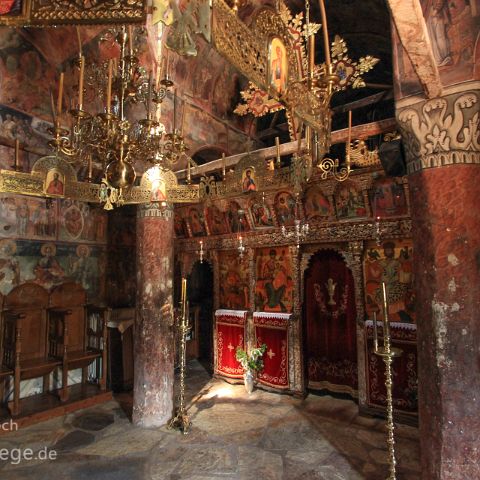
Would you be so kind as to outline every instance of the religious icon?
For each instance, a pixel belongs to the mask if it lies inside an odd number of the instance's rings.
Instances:
[[[42,257],[38,261],[36,266],[34,268],[35,282],[43,286],[48,288],[54,284],[59,284],[65,279],[65,273],[63,269],[56,258],[56,246],[52,243],[46,243],[41,246],[40,250]]]
[[[53,168],[53,169],[49,170],[46,177],[45,186],[45,193],[51,195],[55,195],[60,196],[64,195],[64,190],[65,178],[63,174],[57,169]]]
[[[255,177],[255,171],[253,167],[248,167],[250,168],[245,169],[242,175],[242,191],[245,192],[256,191],[257,187],[256,188]]]
[[[286,47],[280,38],[274,37],[271,41],[269,51],[269,69],[268,73],[269,83],[279,94],[285,93],[287,87],[288,71],[288,59]]]
[[[152,180],[151,192],[151,196],[150,200],[153,202],[166,202],[166,188],[164,180],[161,178],[156,178]]]
[[[306,218],[309,220],[316,219],[321,219],[330,216],[332,213],[332,207],[328,199],[322,193],[318,186],[313,186],[307,190],[303,199]]]
[[[275,198],[274,205],[275,211],[277,218],[279,224],[288,226],[294,224],[295,220],[295,213],[296,203],[294,197],[288,192],[279,192]]]
[[[273,227],[274,224],[271,212],[269,206],[265,203],[255,198],[250,204],[250,211],[253,219],[253,223],[256,228],[269,227]]]
[[[204,236],[206,235],[205,225],[202,213],[195,207],[191,207],[188,211],[187,217],[190,225],[192,235],[195,237]]]
[[[24,2],[21,0],[0,0],[0,16],[16,16],[22,14],[22,7]]]

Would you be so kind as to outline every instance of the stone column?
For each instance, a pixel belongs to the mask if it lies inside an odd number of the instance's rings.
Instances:
[[[137,213],[137,302],[134,351],[134,383],[133,424],[146,427],[164,426],[172,416],[173,408],[174,360],[173,309],[173,212],[170,206],[162,209],[158,203],[139,205]]]
[[[480,323],[480,153],[478,121],[480,96],[478,90],[462,91],[457,87],[456,92],[402,108],[396,112],[406,146],[411,198],[412,230],[414,245],[414,269],[417,312],[419,369],[418,382],[420,438],[422,458],[422,480],[450,479],[455,480],[480,478]]]

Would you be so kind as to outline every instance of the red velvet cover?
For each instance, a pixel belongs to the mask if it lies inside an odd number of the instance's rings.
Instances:
[[[393,322],[390,326],[392,342],[392,346],[403,349],[403,356],[394,358],[392,366],[393,378],[393,402],[395,410],[411,413],[417,413],[417,357],[416,334],[416,325]],[[367,404],[374,406],[386,407],[385,364],[381,358],[373,353],[373,329],[372,325],[367,325],[365,330],[366,334],[366,342],[367,353],[366,357],[367,365]],[[380,322],[378,330],[379,338],[379,345],[383,345],[383,329]]]
[[[254,313],[254,322],[256,341],[258,347],[264,343],[268,346],[263,358],[264,362],[264,368],[257,376],[258,381],[266,385],[280,389],[287,389],[289,385],[288,367],[289,363],[288,358],[288,327],[289,315],[268,313],[267,315],[261,313]]]
[[[308,388],[313,389],[326,389],[334,392],[347,393],[357,397],[358,385],[357,351],[356,344],[356,316],[355,293],[353,276],[340,254],[332,250],[323,250],[312,257],[310,264],[305,276],[305,296],[304,300],[305,330],[305,352],[308,369]]]
[[[238,347],[245,349],[245,334],[246,312],[241,312],[222,310],[218,310],[215,315],[216,319],[216,349],[217,355],[215,373],[231,378],[243,378],[243,368],[236,359],[236,351]]]

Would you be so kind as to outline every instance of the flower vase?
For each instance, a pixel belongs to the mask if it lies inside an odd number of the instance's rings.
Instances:
[[[248,394],[252,394],[254,387],[254,379],[253,372],[249,369],[244,372],[244,382],[245,388]]]

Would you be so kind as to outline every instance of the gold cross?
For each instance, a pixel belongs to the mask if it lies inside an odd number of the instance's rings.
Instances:
[[[271,349],[267,352],[268,357],[269,355],[270,360],[276,355]]]
[[[227,348],[231,351],[235,348],[230,342]]]

